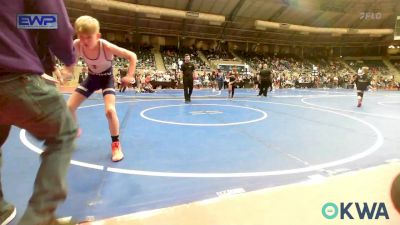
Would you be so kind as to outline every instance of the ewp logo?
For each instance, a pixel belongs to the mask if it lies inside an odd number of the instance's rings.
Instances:
[[[340,203],[340,209],[336,204],[329,202],[324,205],[322,209],[322,215],[327,219],[335,219],[340,213],[340,219],[349,219],[353,220],[354,219],[353,215],[355,215],[354,210],[352,215],[351,208],[354,205],[356,207],[356,211],[359,219],[370,219],[368,220],[374,219],[376,220],[382,218],[389,219],[389,216],[386,207],[384,203],[379,203],[373,202],[372,207],[366,203],[351,203],[344,204],[346,203]]]
[[[55,14],[18,14],[17,17],[17,28],[22,29],[57,29],[58,27],[57,19],[57,15]]]

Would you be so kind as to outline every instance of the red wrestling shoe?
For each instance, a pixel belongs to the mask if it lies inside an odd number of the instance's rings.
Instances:
[[[112,161],[115,162],[121,161],[124,157],[124,155],[122,151],[122,149],[120,145],[120,142],[118,141],[116,142],[112,142],[111,146],[112,150]]]

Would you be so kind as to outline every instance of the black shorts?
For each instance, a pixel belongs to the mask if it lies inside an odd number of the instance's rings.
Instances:
[[[112,73],[112,68],[111,68],[99,74],[93,74],[89,73],[88,77],[77,87],[75,91],[83,95],[88,98],[89,98],[92,93],[96,91],[101,89],[103,93],[103,97],[104,96],[108,94],[113,94],[115,95],[114,81],[114,77]]]
[[[268,87],[272,85],[272,84],[271,80],[269,80],[265,79],[267,80],[262,80],[261,79],[260,84],[262,84]]]
[[[365,82],[361,81],[356,83],[357,89],[357,90],[362,91],[366,91],[368,89],[369,83],[370,82]]]

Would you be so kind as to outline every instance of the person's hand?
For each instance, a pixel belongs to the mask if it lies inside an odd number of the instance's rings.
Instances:
[[[126,76],[121,79],[123,85],[128,86],[130,84],[134,84],[135,82],[135,78],[132,76]]]
[[[66,80],[72,80],[73,76],[74,66],[64,66],[64,68],[60,71],[61,73],[62,78]]]
[[[60,77],[58,81],[60,85],[64,85],[65,83],[63,77]]]

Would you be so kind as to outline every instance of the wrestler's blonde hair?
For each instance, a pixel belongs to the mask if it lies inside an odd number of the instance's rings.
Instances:
[[[78,34],[95,34],[99,33],[100,27],[99,21],[96,19],[90,16],[85,15],[78,18],[77,18],[74,25],[75,31]]]
[[[369,70],[369,67],[365,66],[363,67],[362,68],[362,72],[365,74],[367,74]]]

